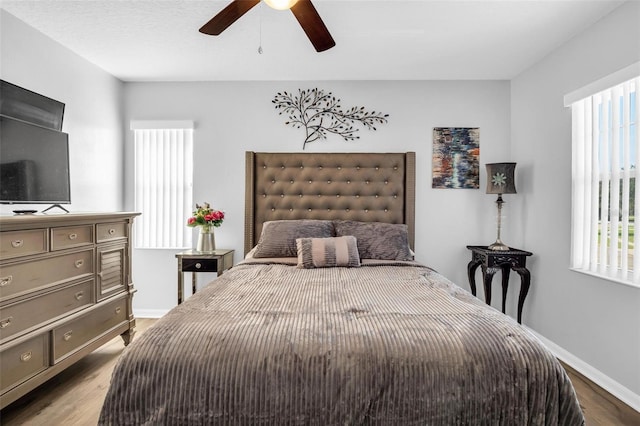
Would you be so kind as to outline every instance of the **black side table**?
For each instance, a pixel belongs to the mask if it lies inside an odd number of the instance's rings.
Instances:
[[[192,272],[192,294],[196,293],[196,278],[195,273],[200,272],[217,272],[218,276],[232,267],[233,261],[234,250],[230,249],[219,249],[211,252],[201,252],[194,250],[189,250],[178,253],[174,256],[178,259],[178,304],[183,303],[184,283],[184,272]]]
[[[469,281],[472,293],[475,297],[476,293],[475,273],[479,265],[482,267],[485,300],[487,304],[491,304],[491,285],[494,274],[500,269],[502,272],[502,312],[505,313],[505,308],[506,298],[509,281],[510,269],[515,271],[521,276],[521,286],[518,300],[517,321],[521,323],[522,310],[524,302],[530,287],[530,273],[526,267],[526,258],[533,253],[517,249],[511,248],[507,251],[490,250],[487,246],[467,246],[467,249],[472,250],[472,258],[467,267]]]

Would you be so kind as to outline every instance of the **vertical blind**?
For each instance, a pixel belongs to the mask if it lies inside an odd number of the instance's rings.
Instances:
[[[640,209],[636,207],[635,200],[640,200],[640,188],[636,184],[640,162],[640,146],[638,134],[640,76],[572,103],[572,149],[573,153],[572,172],[572,267],[618,280],[640,284],[640,253],[635,256],[635,218],[640,215]]]
[[[132,122],[131,127],[134,131],[135,155],[135,209],[142,213],[135,226],[135,248],[183,248],[192,246],[192,230],[186,227],[186,219],[191,215],[193,176],[193,122]]]

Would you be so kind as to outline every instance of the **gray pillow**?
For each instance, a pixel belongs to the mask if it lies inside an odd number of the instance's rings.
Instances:
[[[344,237],[320,238],[301,238],[296,240],[297,244],[298,260],[297,267],[307,269],[330,267],[360,267],[360,261],[356,238],[352,236],[342,236]]]
[[[335,232],[336,236],[342,236],[351,235],[356,237],[359,254],[361,259],[395,260],[402,261],[410,261],[415,259],[409,247],[408,228],[406,224],[393,224],[377,222],[341,221],[334,221]]]
[[[297,250],[296,239],[301,238],[324,238],[333,237],[333,225],[332,221],[326,220],[308,220],[287,220],[269,221],[264,223],[259,241],[254,250],[253,257],[258,258],[285,257],[297,257]]]

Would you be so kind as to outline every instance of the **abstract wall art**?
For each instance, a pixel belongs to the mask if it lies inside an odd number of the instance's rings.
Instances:
[[[432,188],[464,188],[479,189],[479,128],[453,127],[435,127],[433,132],[432,179]]]

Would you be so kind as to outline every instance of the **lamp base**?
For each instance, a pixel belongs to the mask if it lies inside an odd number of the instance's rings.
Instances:
[[[511,250],[511,248],[505,244],[499,239],[497,239],[497,241],[487,247],[491,250],[498,251],[506,251]]]

